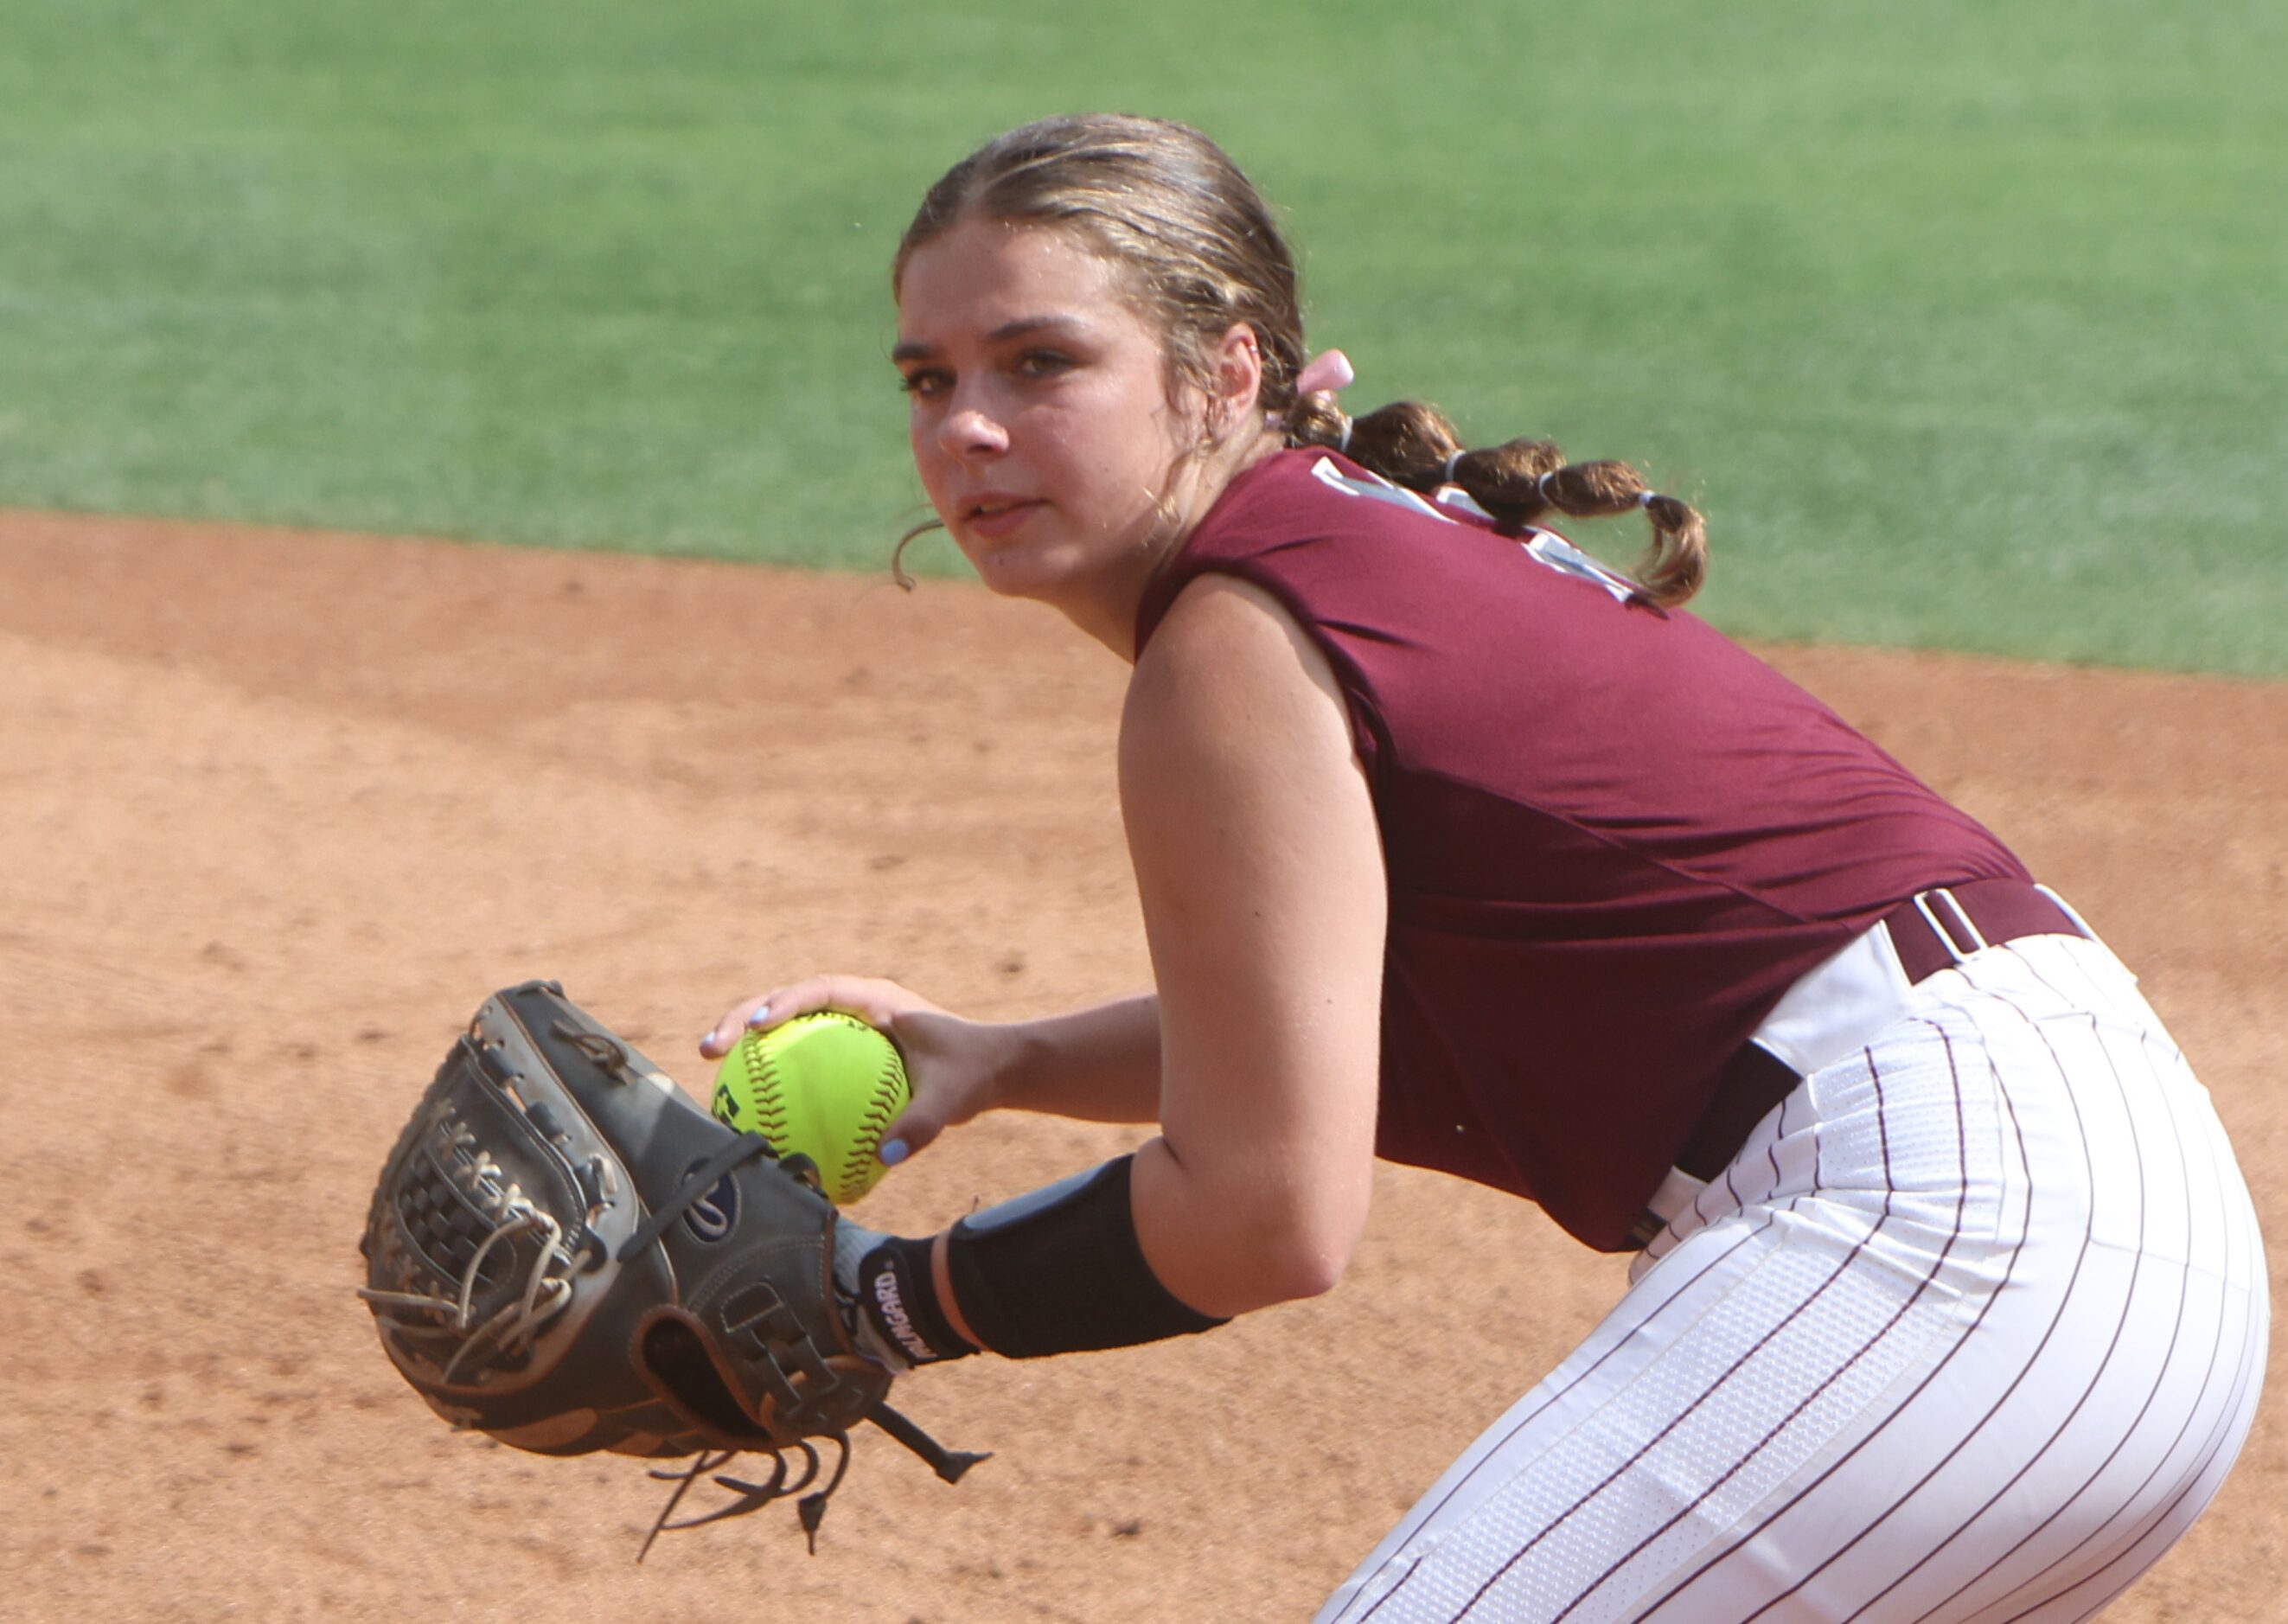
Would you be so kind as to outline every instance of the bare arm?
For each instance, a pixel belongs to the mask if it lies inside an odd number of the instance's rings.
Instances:
[[[1148,1123],[1158,1120],[1160,1082],[1160,1019],[1157,995],[1149,992],[1063,1014],[1012,1023],[1005,1029],[1010,1040],[1009,1056],[999,1079],[996,1103],[999,1106],[1104,1122]]]
[[[1236,580],[1212,576],[1188,587],[1155,635],[1132,682],[1121,745],[1122,798],[1160,999],[1160,1135],[1136,1155],[1132,1208],[1144,1254],[1166,1289],[1202,1313],[1223,1316],[1326,1289],[1340,1276],[1364,1222],[1370,1190],[1386,895],[1378,829],[1339,691],[1323,656],[1267,594]]]
[[[719,1061],[748,1027],[764,1031],[801,1015],[829,1008],[853,1014],[893,1036],[904,1057],[914,1092],[910,1105],[892,1126],[884,1159],[895,1163],[928,1145],[945,1129],[993,1109],[1016,1109],[1096,1121],[1135,1123],[1156,1122],[1159,1100],[1159,1027],[1157,998],[1151,992],[1041,1018],[1003,1023],[968,1022],[887,979],[822,974],[772,989],[733,1007],[700,1039],[702,1056]]]
[[[1006,1103],[1125,1118],[1155,1103],[1162,1129],[1108,1180],[1100,1175],[1053,1198],[1084,1203],[1091,1190],[1117,1190],[1148,1278],[1125,1278],[1077,1338],[1045,1331],[1032,1270],[1012,1251],[1102,1234],[1076,1204],[1064,1241],[1024,1197],[978,1238],[941,1232],[924,1244],[877,1237],[867,1264],[894,1277],[919,1244],[927,1293],[962,1345],[937,1344],[938,1357],[983,1346],[1021,1357],[1176,1334],[1251,1309],[1327,1289],[1344,1271],[1364,1222],[1371,1186],[1386,886],[1372,800],[1352,749],[1346,707],[1323,657],[1274,601],[1243,583],[1212,577],[1188,587],[1164,623],[1132,683],[1121,747],[1123,800],[1158,993],[984,1032],[1030,1032],[979,1073],[1009,1079]],[[937,1030],[969,1027],[881,983],[866,991],[910,1047]],[[957,1243],[999,1332],[989,1341],[965,1311],[955,1279]]]

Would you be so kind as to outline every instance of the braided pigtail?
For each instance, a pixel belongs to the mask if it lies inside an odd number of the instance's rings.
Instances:
[[[1394,484],[1427,494],[1445,485],[1458,486],[1504,528],[1522,528],[1554,511],[1578,517],[1610,516],[1643,507],[1653,528],[1653,542],[1638,566],[1635,580],[1648,600],[1665,609],[1689,600],[1704,580],[1708,560],[1704,519],[1680,498],[1654,492],[1630,465],[1611,459],[1569,465],[1553,442],[1523,437],[1485,449],[1466,449],[1450,421],[1435,408],[1419,402],[1397,402],[1355,419],[1345,417],[1330,394],[1300,397],[1284,418],[1288,444],[1327,446]]]
[[[1331,391],[1299,395],[1281,420],[1287,446],[1319,446],[1348,455],[1352,432],[1352,420],[1341,411]]]
[[[1705,581],[1708,552],[1704,517],[1681,498],[1653,491],[1633,466],[1613,459],[1560,466],[1536,481],[1536,496],[1544,507],[1583,517],[1609,516],[1644,508],[1653,530],[1652,543],[1636,567],[1633,577],[1647,598],[1662,608],[1674,607],[1688,600]]]
[[[1434,407],[1417,402],[1396,402],[1358,418],[1350,418],[1341,412],[1331,393],[1301,397],[1285,418],[1289,445],[1320,445],[1338,451],[1390,482],[1420,491],[1434,491],[1442,482],[1448,461],[1464,450],[1452,424]]]

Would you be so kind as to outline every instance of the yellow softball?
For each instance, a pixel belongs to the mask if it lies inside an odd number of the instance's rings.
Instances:
[[[719,1065],[711,1103],[711,1115],[735,1130],[759,1132],[780,1155],[804,1154],[817,1166],[825,1193],[838,1205],[855,1202],[870,1190],[886,1169],[877,1157],[885,1133],[911,1097],[901,1055],[886,1036],[855,1017],[836,1011],[797,1016],[765,1032],[746,1032]]]

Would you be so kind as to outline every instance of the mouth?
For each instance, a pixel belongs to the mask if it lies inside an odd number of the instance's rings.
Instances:
[[[996,494],[975,498],[963,505],[961,515],[965,528],[979,535],[993,538],[1002,536],[1023,523],[1029,515],[1043,505],[1038,499]]]

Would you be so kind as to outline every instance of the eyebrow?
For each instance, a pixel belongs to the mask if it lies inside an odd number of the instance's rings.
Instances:
[[[988,345],[996,345],[1044,331],[1081,332],[1085,330],[1085,323],[1076,318],[1058,315],[1021,318],[1000,326],[985,335]],[[931,358],[938,353],[937,346],[918,340],[900,341],[889,354],[893,364]]]

